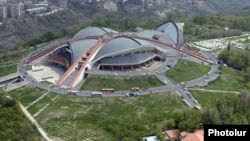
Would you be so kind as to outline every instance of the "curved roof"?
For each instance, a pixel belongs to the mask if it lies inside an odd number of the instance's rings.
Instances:
[[[146,40],[140,39],[135,39],[137,38],[133,39],[140,43],[141,46],[149,46],[154,47],[155,45],[151,42]]]
[[[178,46],[182,47],[184,44],[184,38],[183,31],[179,30],[179,35]]]
[[[97,40],[93,39],[87,39],[85,40],[81,40],[76,42],[72,42],[68,43],[70,44],[69,48],[70,47],[72,52],[71,56],[72,54],[72,58],[71,62],[72,61],[71,63],[75,62],[80,55],[85,52],[91,47],[95,45],[97,42]]]
[[[138,50],[141,48],[149,47],[154,48],[161,50],[160,47],[157,46],[146,40],[134,39],[130,37],[124,36],[118,36],[114,38],[113,38],[105,43],[97,52],[93,60],[99,60],[102,58],[108,57],[110,55],[123,54],[121,53],[129,52],[133,50]],[[95,36],[102,36],[108,34],[113,34],[111,33],[117,34],[118,32],[114,30],[108,28],[98,27],[87,27],[78,32],[73,38],[74,39],[78,39],[80,38],[82,40],[72,40],[69,44],[70,47],[72,51],[72,63],[84,52],[85,52],[91,47],[97,43],[97,40],[88,38],[88,37]],[[163,41],[179,46],[183,46],[184,43],[183,34],[182,32],[173,21],[168,21],[164,23],[155,28],[155,30],[141,30],[138,32],[134,32],[137,36],[149,38],[154,38],[152,37],[156,35],[160,36]]]
[[[123,64],[121,65],[130,64],[136,64],[144,62],[153,58],[156,56],[153,52],[144,52],[146,53],[131,54],[119,56],[112,57],[108,57],[104,58],[101,60],[101,64],[120,64],[118,65]]]
[[[126,50],[140,46],[140,42],[137,41],[131,38],[122,36],[120,37],[118,37],[113,39],[109,41],[104,45],[103,46],[98,52],[96,55],[94,60],[98,58],[107,54],[111,54],[110,53],[119,51]]]
[[[151,38],[155,35],[160,35],[162,37],[163,41],[174,44],[176,44],[176,42],[171,38],[172,37],[160,31],[154,30],[145,30],[141,32],[138,32],[134,33],[138,36],[142,37]]]
[[[92,63],[94,63],[100,59],[102,63],[109,64],[115,64],[119,63],[126,64],[134,64],[147,60],[151,59],[156,55],[153,53],[146,53],[151,50],[151,51],[156,49],[161,52],[166,52],[166,49],[155,45],[148,41],[140,39],[135,39],[128,37],[124,36],[120,36],[108,42],[101,48],[92,61]],[[142,51],[145,53],[138,53],[134,54],[131,52],[140,52]]]
[[[160,31],[166,34],[174,41],[175,45],[182,46],[183,46],[184,42],[183,38],[183,34],[178,27],[174,22],[170,20],[171,21],[168,21],[162,24],[155,28],[155,30]]]
[[[98,27],[87,27],[83,29],[79,31],[79,32],[74,35],[73,39],[80,38],[84,38],[90,36],[101,36],[106,34],[117,33],[119,32],[116,31],[108,28]]]
[[[119,33],[119,32],[112,29],[102,27],[102,29],[109,33],[109,34],[113,33],[117,34],[115,33]]]

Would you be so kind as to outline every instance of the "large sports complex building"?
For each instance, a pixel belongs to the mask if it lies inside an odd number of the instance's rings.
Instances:
[[[151,70],[155,63],[163,62],[170,57],[176,57],[180,54],[190,56],[199,61],[210,63],[205,56],[191,49],[184,47],[183,28],[172,21],[168,21],[151,30],[146,30],[141,28],[137,28],[132,32],[120,32],[110,29],[102,27],[88,27],[83,29],[73,36],[72,39],[67,40],[48,49],[35,54],[28,59],[27,63],[32,65],[33,73],[29,73],[37,78],[38,82],[43,80],[50,81],[56,86],[64,87],[68,89],[72,89],[83,81],[91,70],[108,71],[117,71],[121,72],[126,71],[141,71],[139,70],[147,71],[147,67]]]

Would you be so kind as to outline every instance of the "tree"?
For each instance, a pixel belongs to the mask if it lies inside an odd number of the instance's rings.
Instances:
[[[156,136],[162,141],[167,137],[162,133],[161,129],[157,129],[155,132],[155,136]]]
[[[185,110],[184,113],[184,120],[179,123],[178,127],[182,130],[187,131],[191,131],[197,128],[201,120],[201,115],[199,111],[194,110],[190,109],[192,110]]]
[[[248,66],[244,71],[244,81],[246,82],[250,81],[250,66]]]
[[[41,36],[41,42],[45,42],[50,41],[54,39],[55,39],[55,34],[53,32],[49,31],[47,32]]]
[[[106,27],[105,21],[106,17],[103,13],[99,13],[95,14],[92,20],[93,20],[92,24],[95,26],[101,26],[102,28],[102,26],[105,27]]]
[[[249,45],[247,45],[245,49],[245,51],[249,51],[250,49]]]
[[[16,103],[14,99],[10,98],[5,96],[5,93],[1,92],[0,93],[0,114],[1,118],[0,123],[0,140],[4,139],[5,140],[10,140],[15,141],[20,140],[20,141],[24,140],[29,141],[30,140],[36,141],[40,140],[40,137],[34,126],[27,120],[21,111],[19,105],[17,104]]]
[[[174,119],[176,127],[177,126],[178,126],[180,122],[184,120],[184,115],[182,111],[177,111],[173,112],[173,113],[172,117],[173,116],[172,118]]]
[[[67,29],[63,28],[60,32],[62,36],[68,35],[69,33],[69,31]]]
[[[175,127],[175,123],[174,119],[171,118],[171,119],[166,120],[165,127],[168,129],[173,129]]]

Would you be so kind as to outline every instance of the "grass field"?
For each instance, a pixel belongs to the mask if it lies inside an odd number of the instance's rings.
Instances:
[[[197,101],[203,106],[209,106],[214,107],[217,100],[219,99],[223,99],[228,96],[234,96],[237,94],[229,92],[240,92],[245,89],[244,84],[242,81],[243,79],[243,77],[240,72],[237,71],[228,67],[220,66],[221,74],[215,81],[209,83],[209,85],[202,87],[195,87],[191,89],[197,89],[201,88],[202,89],[213,90],[212,92],[195,90],[189,90]],[[228,92],[216,92],[216,90],[221,91],[230,91]]]
[[[83,90],[93,90],[97,91],[103,88],[113,88],[116,90],[127,90],[132,88],[133,87],[146,88],[150,87],[154,87],[163,85],[164,84],[160,81],[154,76],[136,76],[132,77],[114,76],[106,76],[94,75],[90,75],[92,76],[88,76],[88,77],[81,88]]]
[[[23,87],[12,91],[7,94],[11,95],[14,98],[19,101],[25,106],[26,106],[31,103],[39,97],[43,95],[43,94],[47,92],[46,91],[42,89],[35,87],[34,87],[31,85],[27,85]]]
[[[210,67],[205,65],[194,62],[181,59],[179,59],[178,63],[172,68],[168,71],[167,71],[165,75],[173,80],[173,81],[178,82],[188,81],[199,77],[206,74],[209,71]]]
[[[5,66],[0,66],[0,73],[1,71],[0,76],[1,77],[14,73],[18,72],[17,71],[17,64],[13,64]]]
[[[46,104],[50,103],[53,98],[57,96],[57,94],[49,94],[45,96],[40,100],[33,105],[28,108],[28,111],[33,115],[39,111],[39,109],[43,108]]]
[[[234,96],[237,94],[230,93],[226,93],[210,92],[204,91],[190,90],[190,91],[195,99],[198,101],[201,106],[209,107],[213,107],[217,105],[216,104],[217,100],[222,99],[223,99],[228,96]]]
[[[173,92],[135,97],[123,97],[101,98],[80,97],[70,96],[61,95],[56,101],[52,103],[42,112],[36,117],[37,120],[48,133],[50,136],[59,138],[59,137],[65,140],[87,140],[88,137],[91,140],[102,140],[107,141],[112,140],[112,134],[107,131],[110,126],[121,127],[123,123],[128,122],[132,123],[138,120],[142,120],[144,122],[153,122],[155,119],[155,115],[157,115],[161,112],[168,112],[180,109],[188,108],[180,98]],[[150,130],[153,130],[153,127],[149,127]]]
[[[15,63],[17,63],[26,56],[34,50],[35,49],[29,49],[31,48],[21,51],[17,52],[16,50],[12,50],[5,52],[0,52],[3,54],[0,54],[0,63],[1,67],[3,65],[7,65]]]
[[[243,79],[244,79],[241,73],[241,72],[235,70],[228,67],[220,67],[221,73],[221,75],[215,81],[208,83],[210,84],[204,87],[206,89],[217,90],[234,91],[240,91],[244,89],[245,88],[244,86]]]
[[[45,129],[49,136],[55,139],[68,141],[75,140],[92,140],[97,141],[101,140],[105,141],[109,141],[113,140],[113,135],[109,131],[110,127],[119,129],[123,127],[124,123],[135,123],[139,121],[148,125],[148,130],[151,131],[156,128],[156,120],[160,124],[164,125],[164,121],[158,121],[156,116],[160,113],[169,113],[172,111],[189,109],[187,105],[180,99],[175,92],[164,92],[166,93],[148,95],[135,97],[111,97],[107,98],[103,97],[99,98],[95,97],[81,97],[65,95],[60,95],[52,93],[46,96],[28,109],[31,114],[35,114],[42,107],[49,103],[48,107],[43,110],[39,115],[35,117],[40,125]],[[163,85],[159,80],[152,76],[128,77],[110,77],[93,75],[93,76],[88,77],[81,89],[95,90],[99,90],[104,87],[111,87],[117,90],[129,89],[136,86],[143,88]],[[203,87],[195,87],[198,88],[213,90],[238,91],[244,89],[243,78],[239,72],[227,67],[221,67],[221,76],[216,80],[212,82],[207,86]],[[197,77],[197,72],[200,75],[206,74],[209,68],[203,65],[183,60],[182,60],[177,63],[177,65],[171,69],[174,70],[172,74],[174,80],[184,81],[193,77]],[[26,106],[41,96],[46,93],[46,91],[29,85],[10,92],[9,94]],[[202,106],[209,106],[214,107],[217,100],[223,99],[227,96],[233,96],[236,94],[189,90],[192,94]],[[55,101],[51,101],[54,97],[58,97]],[[190,64],[193,69],[189,68]],[[182,76],[183,78],[178,78]]]
[[[0,77],[2,77],[10,74],[18,72],[17,71],[17,65],[20,60],[24,57],[26,56],[34,50],[35,49],[28,49],[24,51],[19,53],[18,55],[12,56],[5,59],[2,59],[0,62]],[[9,61],[6,61],[7,60]]]
[[[103,97],[99,98],[95,97],[81,97],[65,95],[51,94],[45,97],[27,109],[33,114],[35,113],[46,104],[49,103],[48,107],[43,110],[39,115],[35,117],[40,125],[45,129],[49,136],[55,139],[68,141],[73,140],[88,140],[100,141],[98,140],[108,141],[113,140],[113,134],[109,130],[110,128],[115,129],[121,129],[124,125],[124,123],[136,123],[139,121],[148,125],[148,130],[151,131],[155,129],[159,125],[164,125],[164,121],[159,121],[155,122],[159,113],[169,113],[173,111],[189,109],[187,105],[177,96],[175,92],[164,92],[166,93],[148,95],[135,97],[111,97],[107,98]],[[219,79],[216,80],[205,87],[201,87],[202,89],[219,90],[231,90],[235,91],[243,88],[243,85],[240,80],[242,79],[240,73],[227,67],[222,67],[221,70],[222,73]],[[236,94],[226,93],[210,92],[194,90],[189,90],[192,94],[203,107],[209,106],[214,107],[218,99],[223,99],[227,96],[233,96]],[[45,93],[47,92],[35,87],[27,86],[11,92],[14,97],[19,100],[25,105],[27,105]],[[123,83],[129,86],[129,82],[133,84],[135,80],[128,79],[116,81],[116,80],[121,78],[97,78],[101,76],[93,76],[92,82],[87,85],[94,85],[91,87],[100,87],[97,89],[104,87],[97,83],[95,79],[104,79],[102,83],[107,82],[105,79],[114,80],[116,85],[123,85]],[[52,102],[51,99],[58,96],[56,100]],[[126,83],[122,82],[126,80]],[[108,85],[104,86],[108,88]]]

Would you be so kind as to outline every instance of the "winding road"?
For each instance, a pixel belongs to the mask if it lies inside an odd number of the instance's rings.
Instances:
[[[162,66],[150,71],[150,75],[155,75],[158,79],[164,83],[166,83],[165,80],[169,84],[158,87],[149,88],[145,90],[146,89],[140,89],[139,91],[141,96],[142,95],[154,93],[159,93],[169,91],[176,91],[179,96],[181,97],[184,102],[192,108],[195,107],[200,107],[199,103],[193,97],[190,92],[187,91],[186,88],[196,86],[203,86],[209,84],[207,83],[214,80],[220,75],[217,73],[219,66],[219,64],[211,64],[210,67],[211,67],[208,73],[201,77],[190,81],[179,83],[175,83],[171,81],[171,80],[167,78],[162,73],[158,73],[161,72],[166,66],[166,64],[171,64],[169,65],[174,66],[177,62],[179,58],[173,58],[172,57],[171,62],[168,62],[163,65]],[[51,85],[49,85],[36,81],[36,79],[26,73],[25,60],[29,60],[30,56],[28,56],[22,60],[18,66],[19,74],[21,76],[25,77],[25,79],[29,81],[31,84],[44,89],[58,93],[63,94],[67,94],[68,92],[69,91],[60,87],[55,87]],[[126,95],[124,94],[129,92],[129,90],[127,91],[116,91],[113,93],[106,93],[102,95],[105,97],[121,96],[125,96]],[[217,59],[212,55],[208,52],[203,51],[202,53],[208,58],[213,61],[217,61]],[[80,92],[76,95],[83,96],[91,96],[92,92],[93,91],[78,91]],[[106,75],[119,75],[119,72],[111,72],[97,71],[98,74],[102,73]],[[128,73],[127,74],[132,75],[141,75],[140,73],[133,71],[132,71]],[[125,75],[127,73],[122,72],[121,73],[121,74]]]

